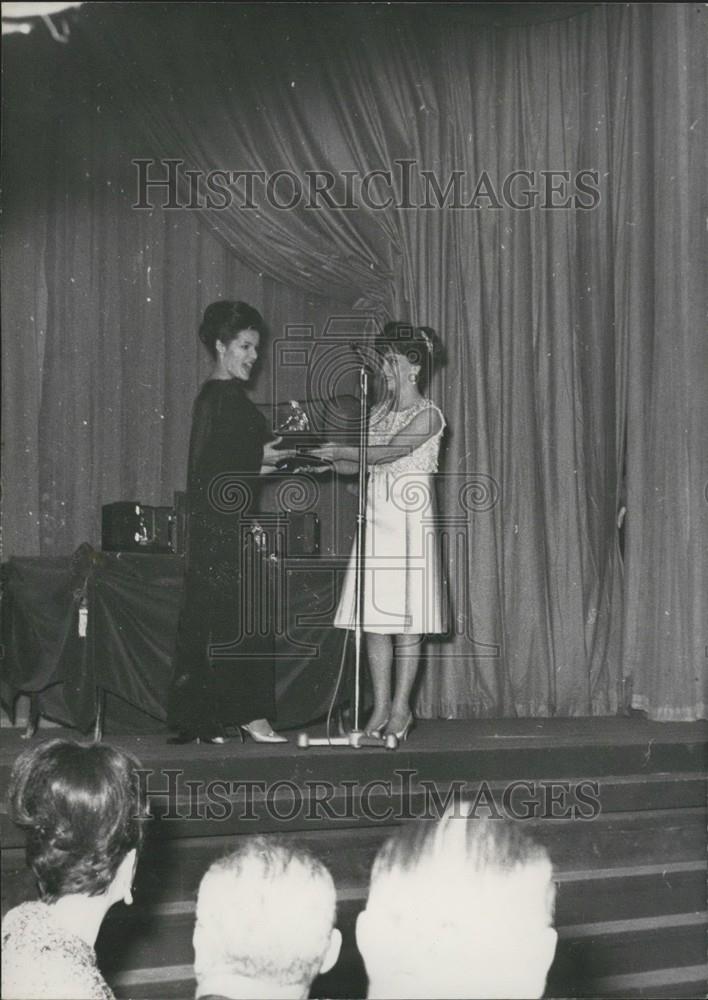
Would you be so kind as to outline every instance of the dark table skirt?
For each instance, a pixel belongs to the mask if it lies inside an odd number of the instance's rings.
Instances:
[[[164,726],[177,626],[184,584],[184,561],[171,555],[96,552],[85,544],[70,558],[13,558],[3,565],[2,641],[3,655],[0,696],[10,712],[19,693],[35,694],[40,713],[66,725],[88,732],[96,716],[98,688],[109,694],[105,732],[154,731]],[[345,633],[331,627],[342,571],[337,562],[310,557],[285,560],[280,566],[280,602],[274,610],[276,711],[279,729],[306,724],[326,714],[335,684]],[[80,636],[81,603],[86,609],[86,636]]]

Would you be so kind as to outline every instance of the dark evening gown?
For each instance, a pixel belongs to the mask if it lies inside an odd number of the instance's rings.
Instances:
[[[263,574],[268,572],[268,561],[257,548],[253,531],[264,445],[269,436],[265,419],[246,395],[241,380],[208,380],[201,388],[194,405],[190,442],[187,484],[188,527],[184,599],[179,622],[168,708],[168,725],[176,731],[215,736],[226,726],[233,726],[261,718],[273,719],[275,713],[272,614],[264,597]]]

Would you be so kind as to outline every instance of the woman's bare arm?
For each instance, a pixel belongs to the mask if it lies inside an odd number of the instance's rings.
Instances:
[[[443,425],[441,416],[437,409],[431,407],[417,413],[386,445],[371,445],[367,447],[367,465],[374,465],[392,462],[410,453],[441,431]],[[322,459],[339,463],[344,462],[351,463],[358,469],[359,448],[355,446],[345,446],[334,444],[327,444],[312,450],[311,453]]]

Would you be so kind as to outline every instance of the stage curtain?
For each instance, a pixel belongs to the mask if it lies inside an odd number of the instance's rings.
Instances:
[[[707,593],[708,481],[708,346],[706,258],[708,131],[708,28],[705,7],[693,4],[653,4],[646,13],[632,4],[616,36],[615,72],[624,100],[617,107],[614,162],[618,193],[615,222],[614,307],[622,373],[621,393],[626,441],[626,611],[623,634],[623,661],[631,705],[657,720],[689,720],[708,716],[708,667],[705,626]]]
[[[2,549],[5,556],[66,556],[84,542],[100,547],[101,505],[123,499],[171,506],[174,491],[184,489],[192,402],[212,363],[196,336],[204,306],[218,298],[242,298],[260,309],[271,327],[251,393],[257,402],[270,403],[276,391],[284,398],[303,396],[301,385],[290,386],[287,370],[274,373],[271,355],[287,324],[310,325],[316,332],[339,307],[326,294],[321,298],[275,280],[237,257],[193,212],[142,212],[134,210],[134,173],[129,159],[145,151],[131,124],[108,110],[107,80],[92,70],[75,34],[71,45],[61,46],[41,34],[31,37],[31,60],[22,46],[11,45],[4,54],[8,73],[3,160],[5,189],[3,283],[3,448]]]
[[[57,270],[36,280],[28,266],[29,300],[48,315],[44,363],[63,402],[43,388],[40,412],[39,504],[74,506],[85,476],[105,475],[115,444],[102,416],[104,452],[87,449],[81,407],[119,407],[123,427],[151,421],[151,433],[122,434],[121,469],[138,469],[157,494],[167,475],[152,430],[175,434],[175,377],[196,385],[196,359],[178,377],[169,362],[194,328],[196,302],[185,282],[199,247],[233,255],[205,272],[251,267],[259,282],[283,282],[334,310],[345,307],[429,323],[442,333],[449,359],[431,386],[450,423],[439,486],[455,634],[431,645],[415,708],[423,716],[598,714],[618,711],[631,689],[634,705],[659,718],[694,718],[706,711],[700,690],[698,518],[705,515],[700,454],[699,203],[705,123],[705,9],[697,5],[598,5],[550,23],[485,25],[471,5],[401,6],[168,5],[97,6],[76,20],[86,105],[60,151],[77,174],[49,180],[48,235]],[[84,182],[77,140],[90,173],[97,161],[129,200],[135,188],[133,157],[175,157],[194,170],[286,171],[304,180],[311,169],[338,174],[333,196],[341,200],[345,175],[392,169],[394,207],[278,208],[261,195],[254,209],[135,211],[116,221],[104,191]],[[550,207],[543,171],[595,171],[599,202],[588,207]],[[537,203],[526,210],[503,204],[502,181],[514,170],[532,171]],[[76,441],[67,469],[45,447],[69,405]],[[87,351],[101,380],[66,404],[66,387],[78,384],[66,370]],[[443,189],[454,171],[462,171],[458,200],[468,203],[483,175],[489,179],[478,208],[462,209],[431,187],[433,175]],[[121,322],[109,327],[97,302],[106,283],[120,287]],[[616,512],[627,497],[626,575],[619,554]],[[85,258],[79,309],[69,265]],[[47,519],[47,547],[71,533]],[[412,164],[408,194],[395,168]],[[391,193],[383,182],[371,188],[377,200]],[[115,368],[133,376],[113,384]],[[161,225],[164,241],[146,239]]]

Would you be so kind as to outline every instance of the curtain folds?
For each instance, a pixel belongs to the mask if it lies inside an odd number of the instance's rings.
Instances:
[[[446,344],[447,360],[431,387],[450,424],[440,479],[440,509],[455,629],[448,641],[431,643],[415,707],[422,717],[608,714],[630,704],[655,718],[690,719],[706,715],[704,638],[698,618],[705,582],[698,538],[705,516],[703,275],[700,270],[706,133],[706,8],[691,4],[599,5],[553,23],[496,28],[449,4],[441,14],[413,5],[318,5],[142,4],[96,6],[77,21],[73,52],[61,55],[56,119],[46,107],[12,159],[6,269],[12,327],[24,332],[4,347],[7,361],[22,372],[23,394],[13,388],[5,405],[14,427],[4,461],[19,477],[3,501],[6,554],[68,552],[84,539],[95,542],[99,504],[134,493],[147,502],[166,502],[183,475],[190,402],[202,375],[193,332],[205,302],[231,294],[268,307],[279,331],[289,321],[316,324],[348,313],[403,318],[435,326]],[[164,193],[154,188],[155,208],[136,210],[137,159],[181,160],[180,208],[161,209]],[[235,171],[242,176],[224,207],[204,204],[208,171]],[[590,188],[577,204],[561,207],[579,174]],[[256,178],[252,208],[243,205],[243,172]],[[618,509],[628,506],[623,564],[617,527]],[[333,186],[310,205],[310,185],[331,176]],[[265,400],[273,384],[265,366],[257,391]],[[200,171],[200,186],[191,191],[185,170]],[[18,178],[27,160],[35,190]],[[22,495],[32,496],[32,515],[19,511]]]
[[[616,308],[618,339],[624,349],[627,519],[626,582],[627,614],[624,621],[624,670],[631,683],[631,705],[662,721],[705,718],[708,712],[705,629],[706,609],[706,538],[708,534],[708,458],[706,373],[708,369],[705,220],[708,214],[705,165],[708,160],[708,90],[706,9],[690,4],[654,4],[648,17],[633,9],[625,29],[623,43],[629,68],[628,108],[639,106],[650,94],[652,115],[626,115],[623,121],[623,200],[616,223]]]
[[[170,8],[167,38],[163,11],[146,9],[138,30],[126,33],[121,11],[105,9],[87,28],[87,44],[97,67],[107,67],[116,83],[111,111],[130,120],[137,155],[179,160],[180,203],[214,203],[198,215],[250,267],[282,283],[332,299],[380,311],[390,302],[391,264],[387,239],[371,233],[366,219],[346,208],[321,211],[306,171],[333,172],[320,140],[320,132],[329,130],[328,101],[320,89],[315,60],[306,64],[304,76],[293,55],[298,39],[269,32],[264,12],[230,5],[211,7],[207,20],[203,10],[184,5]],[[199,193],[193,197],[186,170],[248,172],[252,178],[234,183],[231,198],[212,191],[203,177],[198,180]],[[323,202],[348,200],[340,182]],[[285,15],[295,30],[299,20],[318,22],[317,16],[303,11],[297,20]],[[154,180],[168,175],[156,165],[147,171]],[[161,202],[159,190],[150,189],[149,199]],[[199,56],[202,49],[209,50],[208,61]],[[263,210],[261,203],[267,198],[270,210]]]

